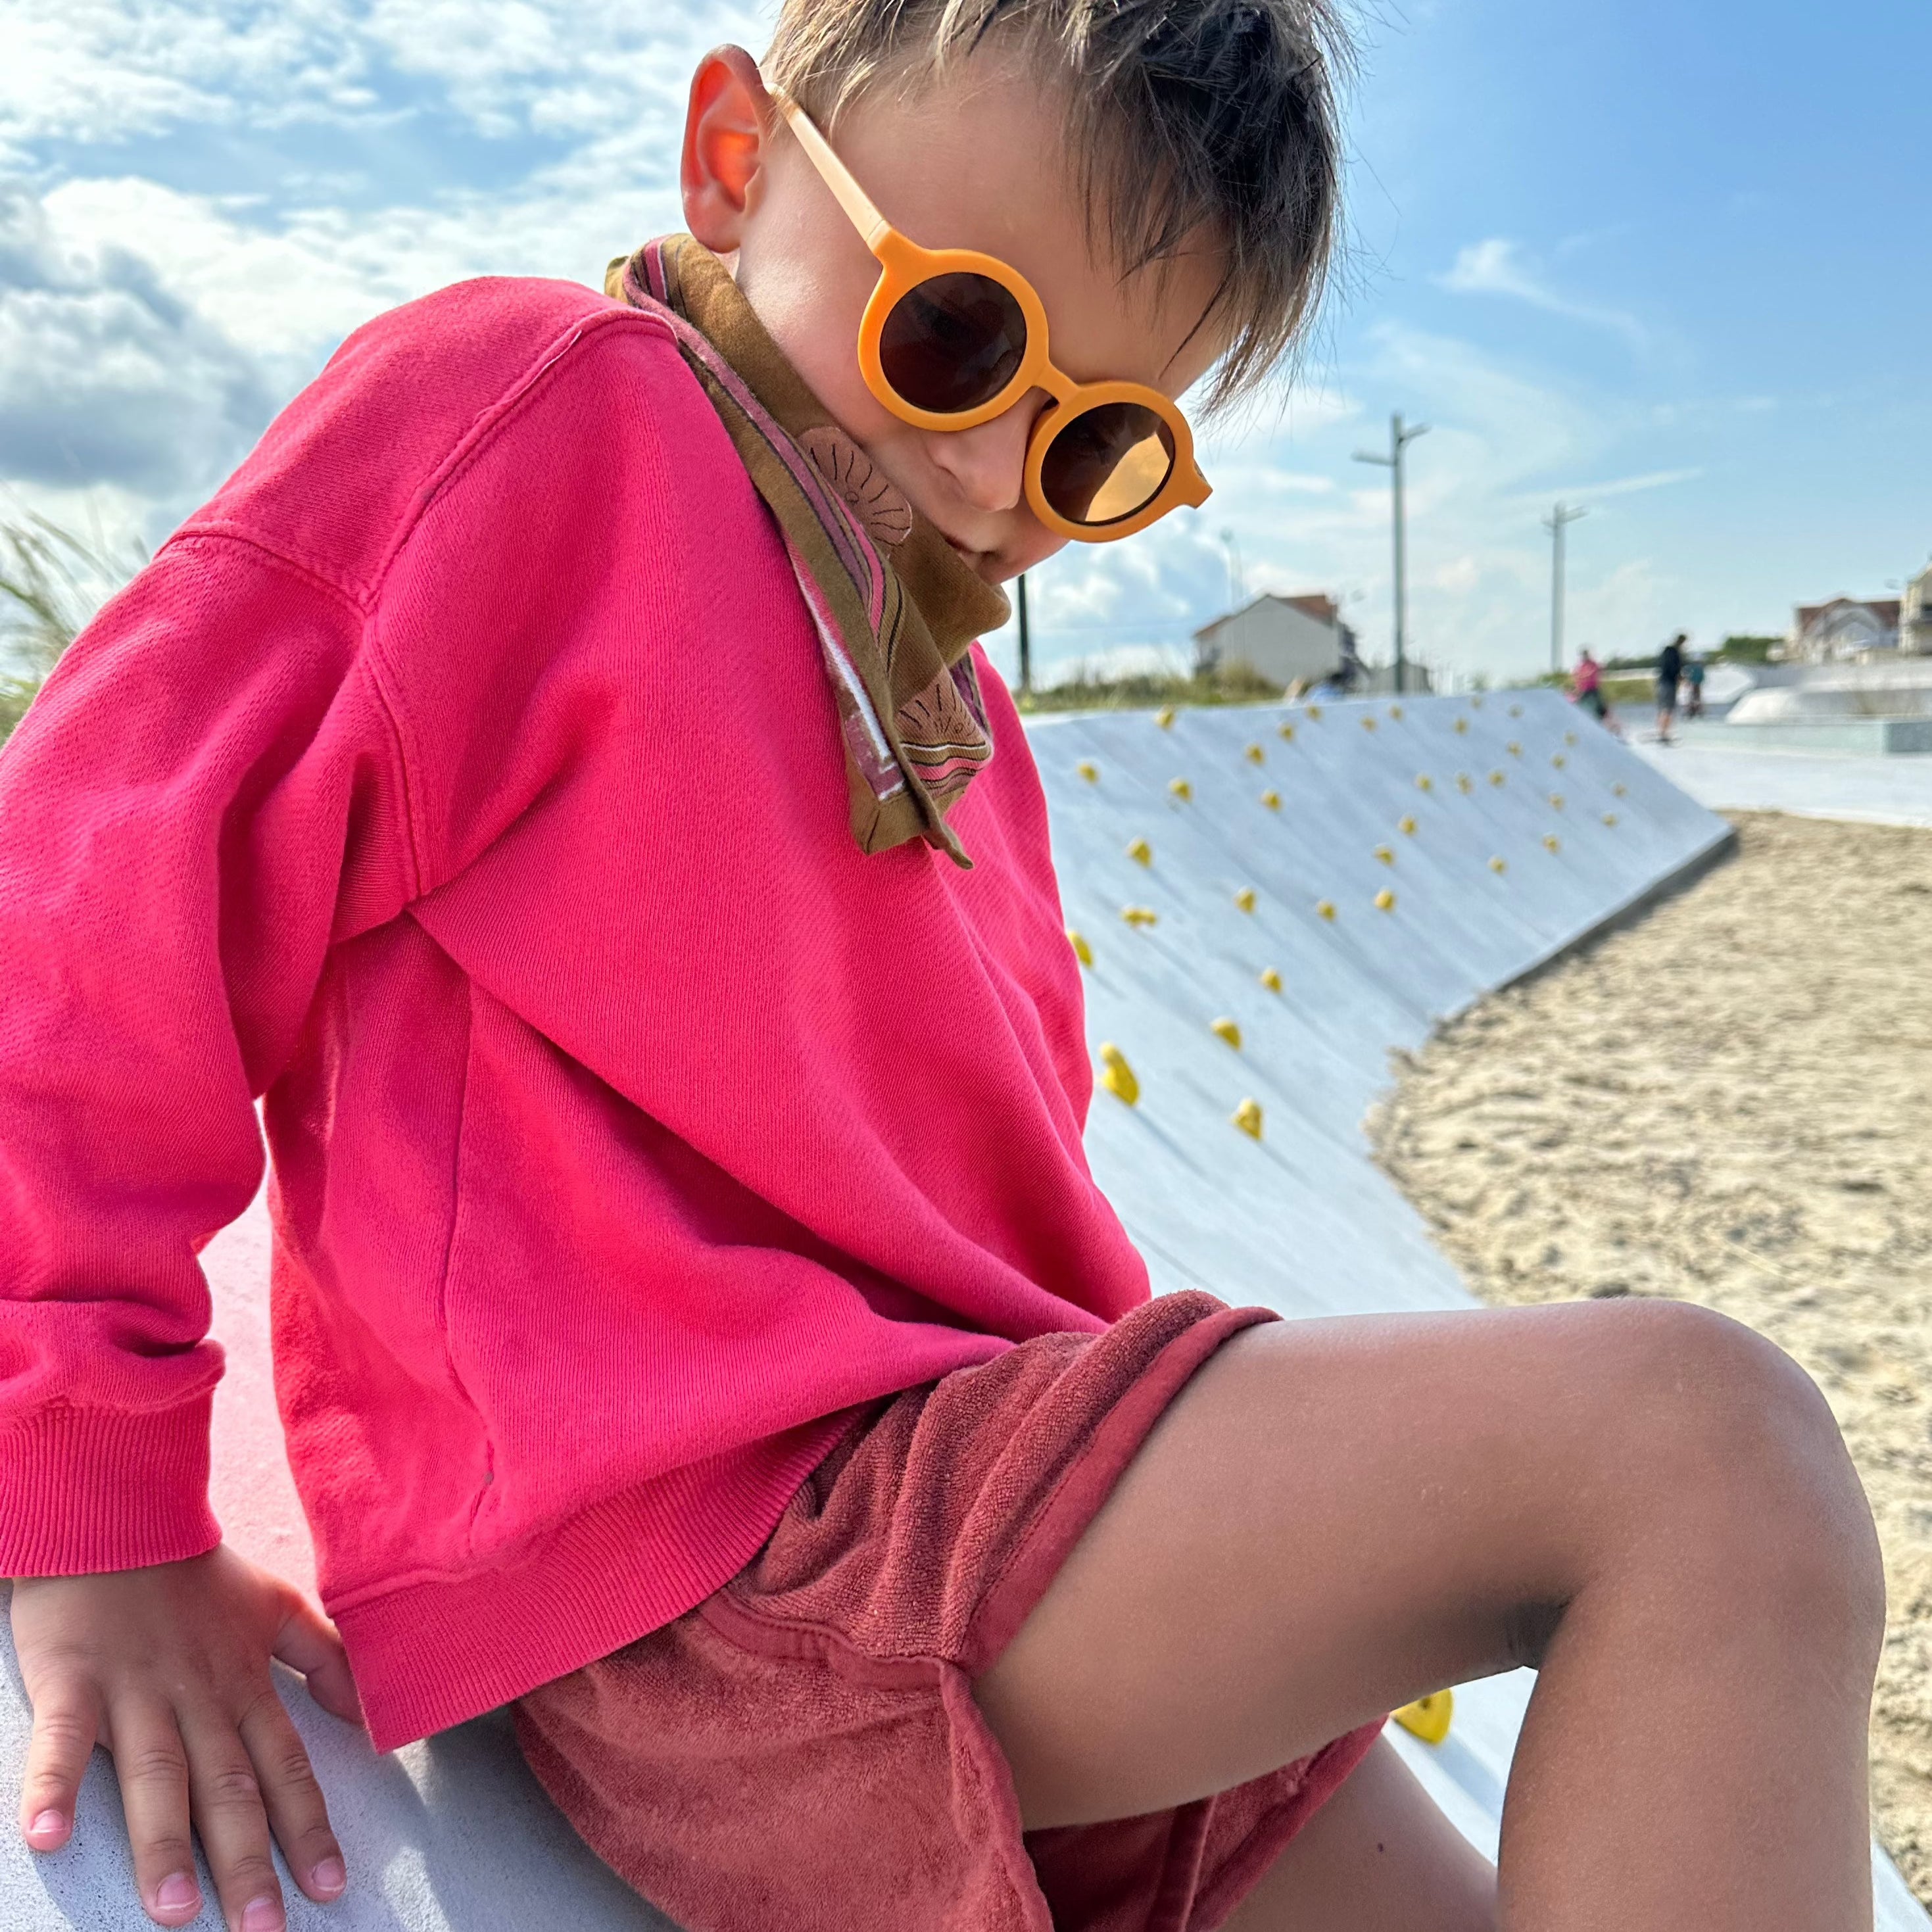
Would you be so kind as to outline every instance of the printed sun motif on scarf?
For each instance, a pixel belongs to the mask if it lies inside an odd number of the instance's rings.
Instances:
[[[1002,593],[978,578],[825,411],[764,330],[721,261],[688,236],[658,239],[610,263],[605,284],[610,296],[662,316],[716,410],[753,484],[777,522],[820,645],[838,712],[847,761],[852,832],[862,850],[874,854],[920,838],[967,867],[971,862],[945,817],[994,752],[970,645],[976,637],[1005,622],[1009,609]]]

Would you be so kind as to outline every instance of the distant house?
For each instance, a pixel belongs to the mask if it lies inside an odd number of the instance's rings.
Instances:
[[[1900,644],[1901,604],[1900,600],[1858,601],[1840,597],[1816,606],[1797,606],[1785,649],[1787,658],[1810,663],[1864,662],[1878,654],[1896,652]]]
[[[1922,656],[1932,656],[1932,562],[1906,585],[1903,596],[1899,640],[1900,650]]]
[[[1365,664],[1360,656],[1356,633],[1341,620],[1334,598],[1322,592],[1292,596],[1264,593],[1194,632],[1196,668],[1202,674],[1240,662],[1283,688],[1333,680],[1352,692],[1365,694],[1393,689],[1393,672],[1388,667]],[[1426,668],[1411,660],[1406,682],[1410,692],[1426,692],[1433,688]]]
[[[1194,633],[1197,670],[1204,673],[1240,663],[1283,687],[1300,682],[1312,685],[1334,677],[1353,685],[1362,675],[1354,634],[1341,620],[1336,603],[1325,593],[1288,597],[1264,592],[1238,610],[1224,615]]]

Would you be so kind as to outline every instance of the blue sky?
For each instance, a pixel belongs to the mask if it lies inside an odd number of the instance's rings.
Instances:
[[[1043,663],[1138,646],[1172,650],[1226,602],[1231,531],[1246,587],[1340,594],[1372,655],[1386,652],[1389,620],[1386,477],[1350,458],[1384,439],[1392,409],[1433,427],[1412,451],[1411,628],[1418,652],[1463,675],[1532,671],[1547,651],[1548,542],[1539,520],[1558,496],[1590,511],[1570,532],[1570,639],[1623,652],[1682,626],[1708,643],[1730,630],[1781,630],[1794,602],[1885,592],[1932,555],[1932,149],[1924,97],[1932,68],[1932,5],[1890,0],[1822,12],[1781,0],[1627,1],[1601,9],[1522,0],[1416,0],[1370,20],[1350,115],[1352,267],[1294,382],[1205,439],[1214,500],[1123,544],[1062,554],[1033,580]],[[606,259],[676,220],[672,180],[683,87],[695,54],[721,38],[762,46],[770,8],[641,0],[0,0],[0,491],[20,506],[153,542],[212,488],[347,330],[376,310],[470,273],[525,272],[596,280]]]

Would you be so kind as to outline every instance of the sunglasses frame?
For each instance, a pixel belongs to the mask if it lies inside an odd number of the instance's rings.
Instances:
[[[880,274],[861,320],[857,347],[860,372],[874,397],[899,418],[923,430],[953,432],[975,428],[1002,414],[1034,388],[1044,390],[1053,400],[1031,427],[1024,465],[1024,487],[1030,506],[1040,522],[1058,535],[1084,543],[1107,542],[1133,535],[1180,505],[1198,508],[1212,492],[1195,459],[1192,428],[1172,399],[1147,385],[1126,381],[1076,382],[1051,362],[1045,308],[1033,286],[1017,269],[995,257],[968,249],[929,250],[913,241],[887,221],[804,110],[782,90],[773,88],[772,95],[814,166],[880,266]],[[884,374],[880,347],[886,322],[899,301],[920,283],[949,274],[970,274],[992,280],[1012,296],[1024,316],[1028,336],[1020,366],[995,397],[968,410],[939,413],[922,409],[899,394]],[[1173,458],[1168,476],[1156,494],[1134,512],[1104,524],[1079,524],[1060,514],[1046,497],[1041,478],[1046,453],[1060,429],[1093,409],[1114,403],[1138,404],[1158,415],[1173,438]]]

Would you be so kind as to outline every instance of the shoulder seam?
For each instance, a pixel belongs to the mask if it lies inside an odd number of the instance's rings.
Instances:
[[[612,305],[575,322],[547,344],[530,367],[494,401],[482,410],[423,481],[374,568],[369,592],[372,603],[379,601],[389,572],[429,508],[511,418],[578,347],[613,326],[640,327],[675,345],[676,338],[662,321],[644,311]]]

